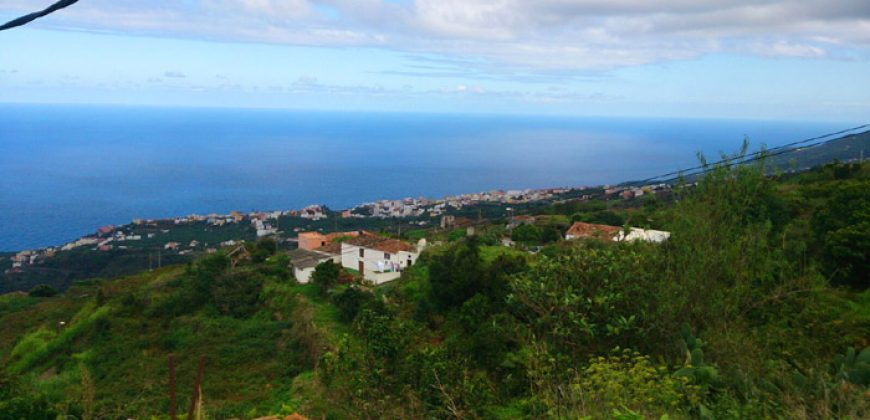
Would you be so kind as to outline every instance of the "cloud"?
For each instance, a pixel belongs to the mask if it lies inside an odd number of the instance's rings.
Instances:
[[[185,73],[172,71],[168,71],[163,74],[163,77],[169,78],[180,79],[186,78],[187,76]]]
[[[222,0],[176,1],[90,0],[38,24],[59,28],[119,31],[186,38],[324,46],[367,46],[393,49],[417,55],[435,55],[453,58],[461,62],[452,69],[416,70],[432,77],[452,77],[454,70],[532,78],[588,72],[660,62],[689,59],[712,53],[729,53],[767,56],[829,58],[844,50],[866,50],[870,45],[870,3],[865,0],[657,0],[408,0]],[[27,0],[10,0],[0,8],[0,12],[29,10],[33,6]]]

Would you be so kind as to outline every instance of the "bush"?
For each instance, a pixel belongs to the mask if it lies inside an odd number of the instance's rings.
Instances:
[[[311,276],[312,283],[318,286],[321,294],[325,296],[330,289],[336,285],[339,279],[341,270],[339,265],[330,260],[321,263],[316,266],[314,271]]]
[[[572,385],[572,390],[579,391],[586,406],[600,413],[607,413],[619,408],[628,408],[649,415],[661,415],[669,412],[688,411],[700,403],[700,387],[690,384],[686,377],[671,375],[666,366],[653,364],[648,356],[626,349],[614,351],[610,356],[593,358]]]
[[[230,267],[230,258],[220,252],[215,254],[207,256],[199,260],[196,264],[192,265],[188,274],[193,277],[190,282],[192,299],[195,305],[200,305],[211,300],[211,289],[214,279],[220,275]]]
[[[57,289],[48,285],[44,284],[39,285],[35,286],[29,291],[29,296],[34,297],[51,297],[55,296],[59,293]]]
[[[268,253],[268,255],[272,255],[276,253],[277,249],[277,245],[276,241],[272,238],[261,238],[257,243],[257,249],[262,250]]]
[[[374,294],[360,290],[354,287],[349,287],[333,297],[333,302],[339,312],[339,321],[347,323],[352,322],[363,307],[374,299]]]
[[[220,313],[238,318],[248,317],[257,311],[260,303],[260,296],[264,280],[259,273],[248,271],[223,274],[214,279],[211,291],[213,303]]]
[[[429,278],[431,286],[429,291],[432,302],[438,309],[443,310],[458,306],[479,292],[483,289],[485,271],[477,245],[473,237],[467,241],[456,243],[440,253],[432,256],[429,265]]]
[[[21,387],[18,382],[5,376],[0,371],[0,419],[5,419],[16,420],[20,419],[35,420],[54,420],[61,417],[61,413],[57,410],[45,396],[38,394],[31,393]]]
[[[543,233],[540,227],[529,224],[525,224],[519,226],[512,231],[511,238],[513,241],[531,244],[536,244],[541,242]]]

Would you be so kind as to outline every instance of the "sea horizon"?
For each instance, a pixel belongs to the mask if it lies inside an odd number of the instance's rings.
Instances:
[[[515,190],[614,184],[696,165],[698,151],[713,157],[738,151],[746,135],[753,149],[771,147],[849,127],[850,122],[708,118],[592,117],[368,111],[312,111],[279,109],[0,103],[0,174],[7,186],[0,194],[0,252],[58,245],[93,232],[98,226],[128,224],[133,218],[159,219],[198,214],[297,209],[315,203],[338,209],[378,200],[421,196],[432,198],[494,190]]]

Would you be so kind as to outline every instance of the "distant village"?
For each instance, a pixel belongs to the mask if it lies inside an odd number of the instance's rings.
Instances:
[[[448,214],[467,207],[484,204],[494,204],[506,206],[534,203],[597,199],[616,200],[627,200],[653,193],[668,191],[673,187],[669,184],[661,183],[636,187],[628,186],[609,186],[493,191],[450,196],[441,199],[407,198],[400,200],[383,200],[361,204],[339,212],[333,212],[321,205],[311,205],[299,210],[260,212],[246,212],[233,211],[228,214],[191,215],[166,219],[153,220],[135,219],[128,225],[99,227],[95,233],[59,246],[21,251],[10,257],[12,265],[5,273],[13,273],[52,257],[59,252],[86,249],[103,252],[128,249],[143,241],[157,244],[157,250],[185,255],[200,249],[212,254],[222,247],[234,246],[245,240],[231,239],[215,243],[206,243],[196,238],[183,242],[169,240],[161,241],[160,237],[169,233],[174,227],[197,223],[216,228],[249,224],[259,238],[278,235],[295,242],[305,237],[300,227],[292,228],[292,233],[280,231],[279,220],[283,217],[298,218],[316,222],[330,218],[353,219],[386,219],[417,218],[416,224],[423,228],[428,227],[432,220],[440,220],[440,228],[451,226],[453,220]],[[153,228],[149,233],[136,233],[137,228]]]

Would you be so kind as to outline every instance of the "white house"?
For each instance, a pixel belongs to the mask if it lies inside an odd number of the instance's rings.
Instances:
[[[659,243],[666,241],[670,236],[670,232],[655,230],[635,228],[631,228],[627,236],[624,231],[620,231],[616,238],[617,241],[628,241],[630,242],[640,240],[648,242]]]
[[[295,279],[300,283],[305,284],[310,281],[311,275],[319,264],[330,260],[337,264],[341,263],[339,256],[334,254],[304,249],[297,249],[287,252],[290,259],[290,264],[293,269]]]
[[[626,234],[625,228],[616,226],[600,225],[581,222],[576,222],[570,227],[565,236],[565,240],[570,240],[584,238],[594,238],[611,241],[622,242],[644,241],[648,242],[659,243],[666,241],[670,236],[669,232],[655,230],[643,229],[631,227]]]
[[[414,264],[426,243],[422,240],[415,246],[399,240],[366,235],[349,239],[341,243],[341,263],[343,267],[359,271],[364,278],[376,284],[381,284],[399,278],[402,270]]]

